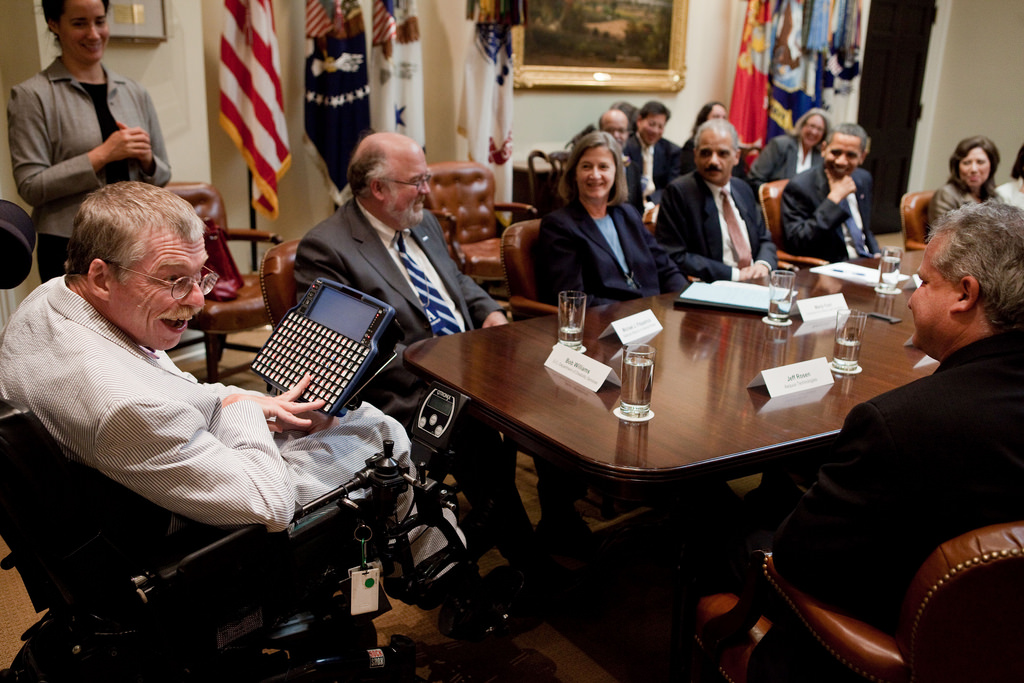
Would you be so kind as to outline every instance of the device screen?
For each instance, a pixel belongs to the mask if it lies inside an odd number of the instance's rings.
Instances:
[[[311,307],[309,318],[351,339],[358,340],[364,339],[367,331],[380,311],[376,305],[370,305],[362,301],[330,287],[323,287],[315,305]]]

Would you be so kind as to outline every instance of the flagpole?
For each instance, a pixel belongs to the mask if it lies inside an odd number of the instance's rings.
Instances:
[[[248,207],[249,213],[249,224],[250,230],[256,230],[257,226],[256,221],[256,212],[253,200],[253,179],[252,170],[247,168]],[[258,272],[259,264],[257,260],[257,245],[255,241],[250,241],[251,259],[251,267],[253,272]]]

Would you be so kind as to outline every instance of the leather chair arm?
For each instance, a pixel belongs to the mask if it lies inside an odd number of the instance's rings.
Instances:
[[[434,217],[438,220],[447,245],[450,257],[455,261],[461,271],[463,271],[466,263],[466,258],[458,241],[456,225],[456,217],[446,209],[442,208],[440,209],[428,209]]]
[[[509,297],[509,305],[514,319],[519,319],[557,314],[558,310],[557,306],[540,302],[517,295],[513,295]]]
[[[814,598],[793,586],[775,570],[772,558],[768,555],[763,565],[764,576],[815,637],[830,653],[846,666],[861,675],[871,679],[899,683],[909,681],[909,668],[897,644],[895,637],[838,610]]]
[[[917,240],[908,237],[905,241],[905,246],[907,250],[922,250],[922,251],[926,249],[926,244]]]
[[[538,213],[537,208],[530,204],[519,202],[506,202],[498,203],[496,202],[494,206],[495,212],[524,212],[531,218],[537,217]]]
[[[785,261],[791,265],[796,264],[801,264],[811,266],[827,265],[829,262],[826,260],[814,257],[807,256],[793,255],[780,249],[777,252],[777,257],[780,262]]]
[[[280,244],[284,239],[279,235],[270,231],[235,228],[226,229],[229,240],[237,240],[253,242],[269,242],[275,244]]]

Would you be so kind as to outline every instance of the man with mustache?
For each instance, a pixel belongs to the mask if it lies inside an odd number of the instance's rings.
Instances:
[[[204,226],[189,203],[168,190],[140,182],[122,182],[105,186],[86,197],[75,219],[65,275],[39,286],[19,307],[0,336],[0,396],[32,409],[71,460],[95,469],[163,509],[148,530],[157,540],[189,520],[220,527],[259,524],[274,532],[288,527],[298,504],[309,502],[351,478],[390,438],[396,443],[396,456],[408,463],[409,442],[402,427],[368,403],[338,419],[315,411],[324,401],[297,402],[308,378],[276,398],[224,384],[204,384],[177,368],[164,351],[178,344],[190,318],[200,310],[217,277],[205,265]],[[126,520],[133,517],[136,507],[121,511]],[[139,500],[136,508],[152,512]]]
[[[777,263],[776,248],[765,225],[760,208],[748,183],[732,177],[732,170],[739,159],[738,137],[732,124],[723,119],[710,119],[698,127],[695,137],[695,170],[675,180],[665,189],[657,219],[656,237],[684,274],[705,281],[725,280],[762,282]]]

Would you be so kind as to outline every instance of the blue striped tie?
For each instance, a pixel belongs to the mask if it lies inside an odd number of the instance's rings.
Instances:
[[[397,232],[397,246],[404,264],[430,323],[435,336],[457,333],[461,331],[452,311],[444,302],[439,292],[427,278],[423,271],[412,257],[408,254],[402,232]]]

